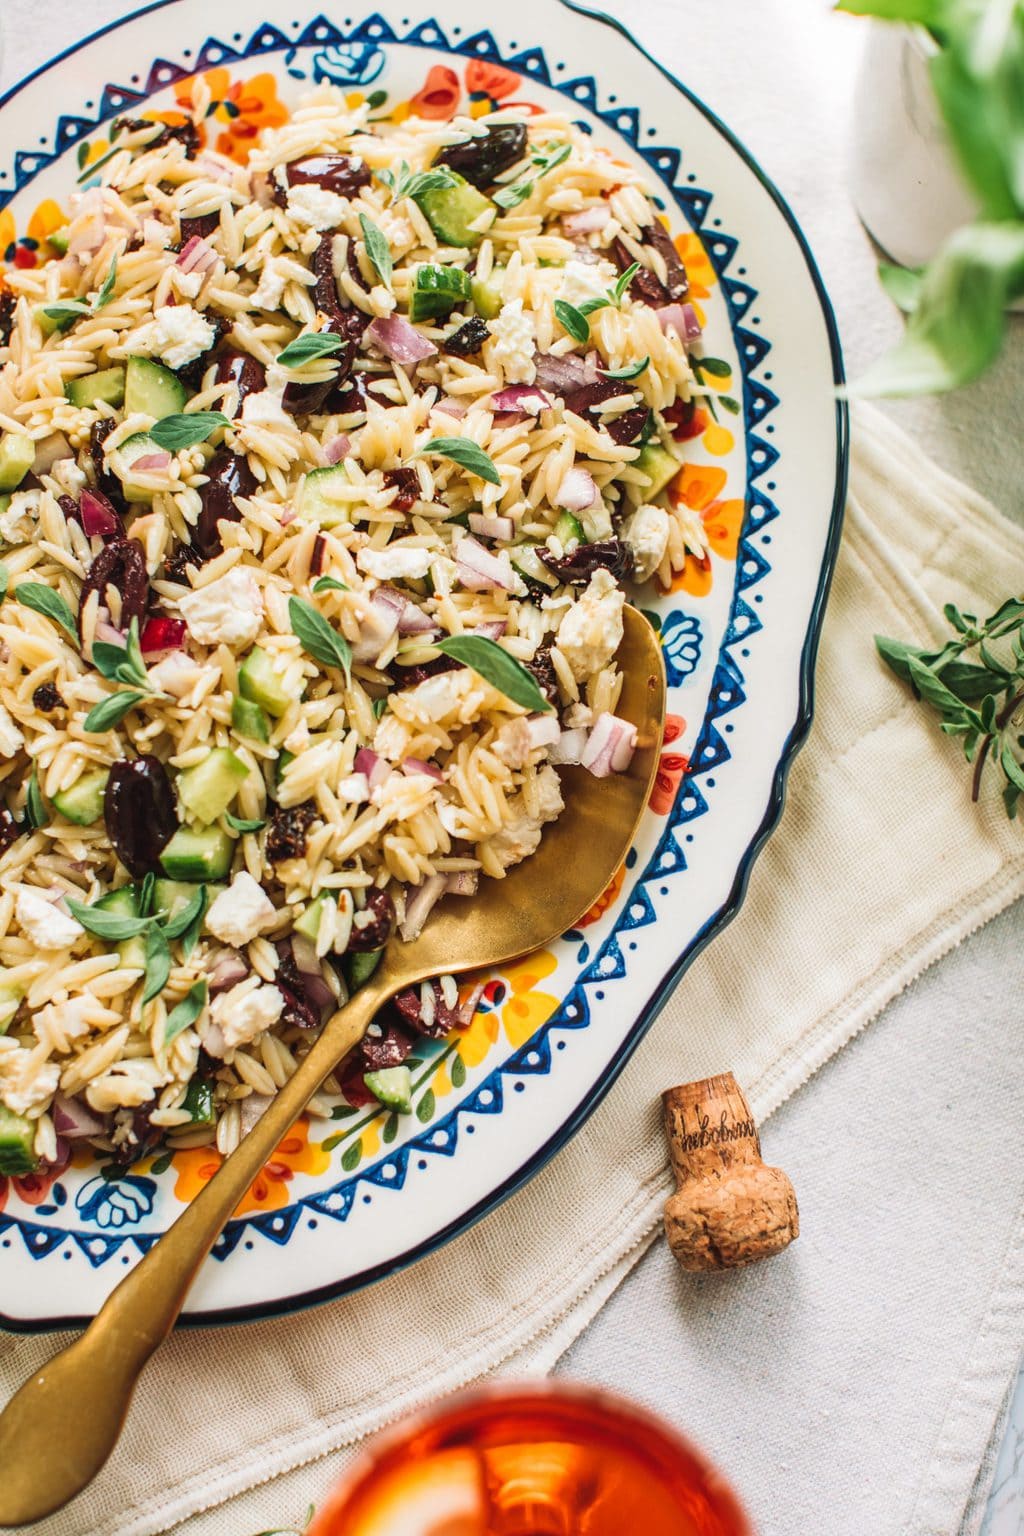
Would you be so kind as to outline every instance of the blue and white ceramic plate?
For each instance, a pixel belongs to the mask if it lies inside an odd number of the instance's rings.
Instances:
[[[696,412],[676,493],[704,521],[712,551],[655,604],[670,680],[668,733],[653,803],[624,869],[584,923],[550,950],[492,977],[471,1029],[419,1053],[413,1116],[340,1108],[333,1122],[300,1126],[285,1140],[205,1265],[184,1315],[213,1322],[270,1314],[347,1291],[393,1271],[460,1231],[523,1182],[580,1126],[614,1080],[688,962],[738,907],[755,854],[780,813],[787,766],[809,727],[814,656],[838,536],[846,473],[846,417],[834,394],[842,370],[833,317],[811,255],[788,208],[726,128],[611,23],[551,0],[519,0],[486,29],[474,0],[449,0],[436,18],[423,0],[327,18],[306,0],[165,0],[85,42],[18,87],[3,101],[5,134],[0,157],[0,258],[26,266],[43,259],[71,188],[88,182],[116,114],[171,110],[192,73],[209,75],[208,142],[241,159],[260,128],[276,124],[311,84],[328,79],[384,116],[488,112],[494,103],[568,107],[583,128],[650,172],[689,270],[693,298],[705,317],[705,379],[715,388],[709,409]],[[0,1316],[9,1327],[38,1330],[87,1318],[212,1173],[217,1156],[196,1150],[145,1160],[125,1175],[84,1160],[60,1172],[0,1182]]]

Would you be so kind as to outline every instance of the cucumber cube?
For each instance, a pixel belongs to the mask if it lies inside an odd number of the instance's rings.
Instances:
[[[0,440],[0,492],[10,492],[17,488],[31,468],[35,458],[36,448],[32,439],[23,433],[6,432]]]
[[[193,898],[197,888],[195,884],[169,879],[157,878],[154,883],[153,892],[153,913],[166,919],[173,918],[188,905]]]
[[[364,1080],[367,1088],[384,1106],[404,1114],[412,1113],[412,1085],[410,1069],[404,1065],[364,1073]]]
[[[52,802],[57,811],[69,821],[77,825],[91,825],[102,817],[104,810],[104,798],[108,775],[107,769],[84,774],[70,787],[53,795]]]
[[[137,894],[132,886],[126,885],[103,896],[94,904],[97,908],[121,917],[134,918],[139,916]],[[126,968],[144,970],[146,963],[146,947],[144,935],[139,934],[119,942],[118,949],[121,967]]]
[[[177,789],[180,802],[188,814],[205,825],[212,823],[228,808],[249,772],[247,765],[229,748],[214,748],[204,761],[181,772],[177,780]]]
[[[347,958],[347,977],[350,991],[354,992],[370,978],[378,967],[384,949],[372,950],[374,951],[353,952]]]
[[[182,827],[174,835],[163,850],[160,861],[165,874],[173,881],[207,881],[223,879],[230,872],[235,842],[227,832],[218,827],[211,826],[197,829]]]
[[[180,413],[188,398],[188,392],[178,377],[169,369],[154,360],[140,357],[130,357],[127,361],[124,384],[124,407],[127,415],[138,412],[152,417],[158,421],[167,416]]]
[[[20,1006],[24,993],[21,987],[8,985],[0,982],[0,1035],[5,1033],[14,1019]]]
[[[502,306],[502,283],[505,271],[505,267],[496,265],[487,279],[471,278],[471,295],[473,303],[479,315],[486,320],[497,318]]]
[[[643,447],[633,466],[650,479],[651,483],[645,490],[645,495],[649,500],[653,498],[666,487],[682,468],[681,462],[658,442],[651,441]]]
[[[192,1123],[198,1126],[213,1125],[216,1121],[213,1082],[207,1078],[194,1078],[190,1083],[185,1096],[182,1107],[190,1114]]]
[[[410,319],[414,322],[447,317],[455,305],[463,303],[471,295],[471,280],[469,274],[459,268],[424,263],[416,270],[410,301]]]
[[[351,502],[339,500],[334,493],[343,487],[349,487],[350,483],[343,463],[309,471],[305,475],[298,495],[298,511],[300,516],[325,528],[330,528],[351,522]]]
[[[121,367],[112,367],[70,381],[66,388],[66,395],[72,405],[81,408],[90,408],[100,402],[107,403],[117,410],[123,405],[125,397],[125,369]]]
[[[480,244],[483,235],[469,227],[484,213],[496,205],[457,173],[450,172],[456,178],[455,185],[422,193],[416,200],[439,240],[449,245],[470,248]]]
[[[121,444],[118,450],[122,467],[117,472],[122,482],[123,491],[127,501],[143,503],[152,503],[155,493],[153,489],[131,481],[131,466],[138,459],[163,452],[158,443],[147,434],[139,433],[134,435]]]
[[[259,647],[254,647],[248,654],[239,669],[239,690],[242,698],[260,707],[273,717],[278,718],[284,715],[291,701],[268,653]]]
[[[17,1177],[31,1172],[36,1168],[38,1161],[33,1149],[35,1132],[35,1125],[29,1120],[0,1105],[0,1175]]]
[[[572,513],[563,510],[560,514],[555,526],[555,534],[565,549],[574,540],[577,544],[585,541],[584,531],[580,522]]]
[[[335,898],[325,891],[306,907],[300,916],[293,924],[294,932],[307,939],[315,945],[326,904]]]
[[[266,714],[258,705],[243,697],[236,697],[232,703],[232,727],[240,735],[265,743],[269,741],[269,726]]]

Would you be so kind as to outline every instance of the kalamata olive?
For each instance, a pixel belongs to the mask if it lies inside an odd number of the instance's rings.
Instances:
[[[110,771],[104,795],[104,821],[110,844],[133,878],[139,879],[149,872],[161,873],[160,854],[178,828],[173,792],[162,762],[152,754],[116,761]]]
[[[234,498],[252,496],[257,488],[257,482],[244,456],[236,455],[226,448],[220,448],[206,467],[207,483],[200,488],[201,509],[194,533],[195,547],[206,560],[220,553],[223,547],[219,526],[220,521],[238,522],[242,516]]]
[[[412,687],[428,678],[461,668],[464,664],[449,656],[443,654],[430,661],[410,666],[400,666],[393,664],[388,668],[388,675],[392,677],[396,688],[403,689]],[[549,595],[547,587],[544,594]]]
[[[194,159],[202,146],[198,130],[193,120],[189,118],[179,124],[164,124],[160,132],[145,145],[147,150],[159,149],[174,141],[182,142],[187,158]],[[115,118],[111,125],[111,134],[115,135],[120,132],[134,132],[159,126],[154,119],[132,119],[126,116]]]
[[[429,1022],[425,1019],[420,989],[416,988],[398,994],[393,1001],[394,1006],[405,1024],[419,1034],[435,1039],[444,1038],[461,1023],[457,1009],[450,1008],[445,1002],[443,993],[438,981],[434,979],[430,982],[434,995],[434,1016]]]
[[[266,389],[266,373],[262,364],[249,354],[231,348],[222,353],[217,362],[215,377],[215,383],[221,385],[228,383],[234,384],[238,391],[238,411],[240,411],[242,403],[249,394],[261,392]]]
[[[641,239],[643,244],[659,252],[665,262],[667,278],[666,286],[670,301],[674,302],[684,299],[689,291],[688,277],[682,260],[671,237],[659,221],[655,220],[641,229]]]
[[[395,910],[393,901],[388,892],[376,890],[368,894],[363,913],[370,913],[370,920],[361,925],[354,921],[348,947],[349,951],[366,952],[381,948],[389,939],[395,923]],[[357,912],[357,918],[363,915]]]
[[[626,411],[620,416],[612,418],[606,418],[603,423],[604,429],[616,444],[623,445],[632,444],[644,431],[651,413],[647,406],[641,405]]]
[[[335,385],[333,378],[318,383],[302,384],[291,382],[286,385],[281,402],[283,411],[294,416],[311,415],[322,411]],[[350,347],[335,355],[343,361],[347,356],[350,365],[354,348]]]
[[[411,1054],[415,1044],[415,1036],[396,1020],[383,1017],[370,1026],[370,1030],[379,1029],[379,1033],[368,1032],[364,1037],[361,1046],[362,1070],[378,1071],[402,1064]]]
[[[185,586],[191,585],[187,571],[189,566],[200,568],[207,558],[193,545],[179,544],[165,560],[163,571],[164,579]]]
[[[484,134],[462,143],[443,147],[436,156],[434,163],[445,165],[479,189],[494,182],[497,176],[523,158],[527,144],[527,128],[522,122],[497,124],[489,128]]]
[[[314,1005],[307,994],[305,983],[296,963],[290,940],[278,941],[275,947],[278,955],[278,967],[273,981],[285,998],[285,1007],[281,1016],[281,1024],[312,1030],[318,1029],[321,1023],[322,1009]]]
[[[0,344],[5,347],[9,344],[13,329],[16,304],[16,297],[10,289],[4,287],[0,292]]]
[[[104,458],[104,444],[118,424],[114,417],[101,418],[94,422],[90,430],[89,455],[94,471],[98,488],[119,512],[124,512],[125,504],[121,482],[110,472],[106,470]]]
[[[329,317],[339,316],[343,312],[335,276],[333,260],[333,242],[336,237],[332,231],[322,235],[312,260],[312,269],[316,279],[313,296],[318,310]]]
[[[178,378],[192,391],[197,391],[201,388],[205,374],[213,361],[216,350],[232,327],[232,320],[209,309],[204,312],[203,317],[213,328],[214,334],[209,347],[195,358],[176,370]]]
[[[487,323],[480,316],[473,316],[445,337],[441,344],[444,351],[450,354],[463,357],[468,357],[478,353],[490,333]]]
[[[422,495],[419,477],[415,469],[408,467],[401,467],[396,469],[384,470],[382,476],[385,487],[397,489],[397,493],[391,504],[392,510],[407,512]]]
[[[88,599],[93,591],[99,592],[100,607],[106,607],[106,589],[112,585],[120,594],[121,602],[118,626],[126,632],[132,619],[137,619],[141,627],[149,602],[149,591],[145,552],[141,542],[133,539],[116,539],[109,542],[100,550],[90,566],[81,590],[78,619],[79,634],[82,635],[82,616]]]
[[[130,1136],[121,1138],[110,1156],[115,1165],[121,1168],[128,1168],[152,1151],[160,1141],[163,1134],[162,1128],[151,1125],[151,1115],[158,1105],[156,1100],[132,1110]],[[118,1118],[112,1113],[109,1117],[108,1134],[112,1135]]]
[[[0,854],[4,853],[16,840],[21,833],[22,827],[8,808],[5,806],[0,808]]]
[[[285,175],[289,188],[304,185],[315,185],[343,197],[351,198],[370,184],[371,174],[366,164],[360,157],[341,154],[321,154],[309,156],[285,165]]]
[[[634,568],[633,552],[627,544],[616,537],[588,544],[579,544],[574,552],[556,558],[543,549],[539,551],[544,563],[561,582],[575,586],[587,586],[593,572],[600,568],[606,569],[619,581],[630,578]]]
[[[629,283],[628,292],[632,298],[655,308],[663,307],[671,302],[671,297],[667,288],[650,268],[641,266]],[[634,262],[636,258],[621,240],[617,239],[612,242],[610,253],[620,274],[626,271]]]
[[[181,245],[185,246],[192,237],[205,238],[212,234],[220,227],[220,214],[218,210],[210,213],[192,217],[182,216],[180,220],[180,227]]]
[[[557,676],[551,656],[552,646],[548,644],[539,648],[532,660],[526,663],[527,668],[533,675],[549,702],[557,703],[558,693]]]
[[[580,416],[587,416],[598,406],[609,400],[628,392],[629,386],[621,381],[601,378],[592,383],[582,385],[566,392],[563,397],[566,409]]]
[[[316,804],[311,799],[299,805],[286,808],[275,805],[267,833],[265,848],[266,859],[271,863],[301,857],[305,854],[308,829],[318,814]]]

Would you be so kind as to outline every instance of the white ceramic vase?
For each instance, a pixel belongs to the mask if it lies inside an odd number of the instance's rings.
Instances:
[[[902,265],[914,267],[925,264],[954,230],[976,216],[979,207],[954,158],[929,75],[929,63],[938,47],[924,28],[874,24],[869,31],[855,94],[851,154],[851,192],[861,220],[889,258]]]

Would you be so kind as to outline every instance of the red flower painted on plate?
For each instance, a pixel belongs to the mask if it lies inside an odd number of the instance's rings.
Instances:
[[[0,1211],[5,1208],[9,1194],[12,1190],[24,1203],[35,1206],[42,1204],[46,1200],[52,1186],[66,1166],[66,1162],[15,1177],[0,1176]]]
[[[663,751],[660,760],[649,802],[650,808],[656,814],[667,816],[676,800],[681,782],[689,767],[689,758],[682,754]],[[685,729],[686,721],[681,717],[670,714],[666,716],[663,745],[667,745],[679,738]]]
[[[408,103],[409,114],[428,119],[445,120],[451,118],[458,108],[462,93],[458,78],[454,71],[443,65],[435,65],[430,69],[423,87]]]
[[[519,86],[521,76],[499,65],[480,59],[473,59],[466,66],[466,90],[472,94],[479,93],[484,94],[497,101],[509,96]]]

